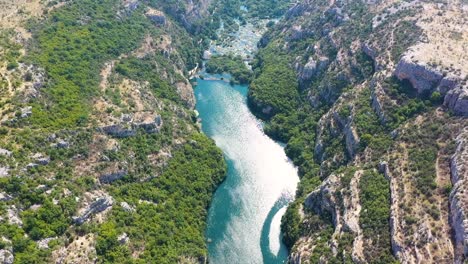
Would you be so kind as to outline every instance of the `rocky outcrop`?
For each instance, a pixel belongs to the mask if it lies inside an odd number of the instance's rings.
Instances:
[[[8,150],[0,148],[0,155],[3,156],[10,157],[12,153],[12,152]]]
[[[106,134],[116,138],[124,138],[131,137],[136,135],[136,131],[134,130],[130,127],[125,127],[124,125],[118,124],[114,124],[116,125],[112,125],[106,126],[101,128],[102,132],[103,132]]]
[[[0,166],[0,178],[9,176],[9,169],[10,171],[9,167],[4,167]]]
[[[32,114],[32,107],[30,106],[28,106],[21,109],[21,118],[26,118],[31,116]]]
[[[339,178],[335,175],[330,175],[321,185],[321,186],[312,192],[308,195],[304,202],[304,206],[317,214],[324,215],[331,214],[333,223],[336,227],[337,216],[335,206],[336,208],[336,203],[335,196],[336,188],[339,184]]]
[[[455,114],[463,116],[468,117],[468,87],[458,87],[447,92],[447,93],[444,99],[444,105],[451,109]]]
[[[0,263],[3,264],[13,264],[14,262],[14,256],[12,252],[8,250],[4,249],[1,249],[0,252]]]
[[[323,56],[319,57],[320,58],[315,59],[311,56],[308,60],[306,64],[302,66],[298,63],[296,63],[295,67],[298,74],[298,78],[301,85],[302,85],[309,82],[312,78],[316,76],[321,72],[326,69],[330,62],[328,58]]]
[[[70,143],[62,139],[59,139],[55,145],[58,148],[68,148],[70,145]]]
[[[360,140],[356,130],[353,124],[353,120],[351,116],[349,117],[344,118],[340,116],[338,112],[334,111],[333,114],[334,119],[341,129],[345,137],[346,148],[349,156],[354,157],[358,148]],[[352,109],[350,109],[350,112],[352,112]],[[345,107],[349,107],[347,106],[342,106]]]
[[[40,239],[37,243],[39,249],[48,249],[49,247],[49,242],[50,242],[57,239],[57,237],[48,237],[50,238],[45,238],[41,240]]]
[[[166,25],[167,21],[166,17],[165,17],[164,13],[158,10],[150,8],[145,14],[155,25],[162,26]]]
[[[394,75],[400,80],[408,80],[414,88],[420,94],[429,94],[434,91],[438,91],[443,95],[445,95],[444,104],[456,114],[464,116],[468,116],[468,88],[466,85],[462,85],[462,82],[460,78],[456,76],[444,73],[439,70],[424,63],[419,63],[411,59],[411,53],[403,55],[394,72]]]
[[[307,29],[303,29],[301,25],[297,25],[292,27],[289,33],[289,35],[287,39],[289,41],[295,41],[304,39],[309,37],[313,35],[314,33],[311,31]]]
[[[121,202],[120,205],[124,211],[129,212],[135,212],[135,208],[131,206],[126,202]]]
[[[400,80],[408,80],[412,84],[413,88],[417,90],[419,94],[426,93],[435,90],[443,78],[443,74],[435,69],[424,64],[420,64],[414,61],[410,58],[410,54],[405,54],[400,60],[393,74]]]
[[[36,153],[31,157],[38,165],[42,165],[44,166],[49,164],[51,160],[49,159],[51,158],[40,153]]]
[[[373,88],[371,91],[371,106],[374,111],[377,115],[378,116],[381,123],[385,124],[387,121],[384,111],[382,99],[385,95],[385,93],[382,88],[380,84],[376,83],[372,83],[371,85]]]
[[[80,216],[77,216],[73,217],[73,222],[76,224],[80,225],[87,221],[90,217],[98,213],[102,212],[113,205],[113,201],[112,197],[108,196],[104,196],[100,197],[94,202],[89,205]]]
[[[142,113],[135,117],[131,116],[123,116],[120,123],[102,127],[100,128],[101,132],[116,138],[125,138],[135,136],[138,130],[141,129],[150,134],[155,133],[159,133],[163,123],[162,119],[160,115],[146,114]]]
[[[20,211],[13,205],[7,209],[7,213],[8,223],[12,225],[16,225],[21,226],[23,225],[23,223],[19,215]]]
[[[4,192],[0,192],[0,202],[4,202],[12,200],[13,198],[12,196]]]
[[[119,171],[115,171],[108,173],[106,173],[102,175],[99,177],[99,181],[104,184],[108,184],[120,179],[126,176],[127,175],[127,171],[125,170],[117,170]]]
[[[117,241],[122,245],[127,244],[129,242],[129,238],[127,234],[128,233],[123,233],[117,237]]]
[[[358,135],[355,128],[353,126],[351,121],[350,123],[349,123],[345,126],[344,131],[345,135],[346,147],[348,154],[352,157],[356,156],[355,155],[360,142]]]
[[[453,186],[449,199],[450,199],[450,205],[451,225],[454,231],[455,249],[455,254],[457,262],[462,263],[464,259],[468,258],[468,178],[468,128],[466,128],[457,138],[457,146],[455,154],[452,156],[450,165],[451,175],[451,179]]]

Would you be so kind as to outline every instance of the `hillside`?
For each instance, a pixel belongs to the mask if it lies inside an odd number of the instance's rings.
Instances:
[[[193,109],[194,98],[188,72],[198,64],[204,45],[200,45],[202,37],[196,37],[192,26],[205,15],[202,5],[181,1],[177,6],[188,13],[174,15],[169,2],[108,0],[102,1],[1,1],[0,86],[1,90],[0,117],[1,122],[0,151],[0,263],[147,263],[206,262],[207,254],[204,233],[208,207],[214,190],[225,176],[225,165],[222,155],[213,142],[200,132]]]
[[[286,242],[291,249],[289,263],[462,263],[468,255],[467,218],[468,207],[466,157],[468,102],[468,26],[468,4],[463,1],[437,2],[431,1],[325,1],[304,0],[297,3],[286,12],[285,17],[267,32],[260,43],[261,48],[254,64],[254,76],[249,94],[249,104],[256,114],[267,121],[266,133],[287,143],[286,151],[300,170],[301,181],[295,202],[290,206],[282,224]]]

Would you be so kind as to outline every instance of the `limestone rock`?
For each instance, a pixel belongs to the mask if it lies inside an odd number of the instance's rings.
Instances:
[[[5,249],[1,249],[0,252],[0,263],[3,264],[13,264],[14,260],[14,256],[12,252],[10,251]]]
[[[129,212],[134,212],[135,210],[136,209],[131,206],[126,202],[121,202],[120,205],[124,211]]]
[[[124,1],[124,6],[127,10],[132,11],[136,10],[139,6],[139,1],[137,0],[131,0],[129,1]]]
[[[0,192],[0,201],[3,202],[9,201],[14,198],[8,194],[4,192]]]
[[[455,257],[461,262],[462,259],[468,257],[468,181],[468,128],[465,129],[457,138],[457,146],[455,154],[451,157],[451,179],[453,187],[449,197],[450,203],[451,225],[454,231],[455,249]]]
[[[427,65],[424,63],[419,63],[411,59],[411,53],[406,53],[400,60],[395,70],[394,75],[401,80],[408,80],[417,91],[420,94],[429,94],[434,91],[438,91],[443,95],[445,95],[444,104],[458,115],[468,116],[468,88],[466,85],[462,85],[461,78],[453,75],[454,74],[445,74],[434,67]]]
[[[31,158],[36,161],[34,162],[40,165],[48,165],[50,162],[50,157],[44,156],[44,155],[40,153],[37,153],[31,157]]]
[[[97,199],[86,208],[83,213],[79,216],[73,217],[73,221],[77,224],[80,225],[87,221],[91,216],[96,214],[102,212],[113,205],[113,201],[112,197],[108,196],[102,196]]]
[[[68,148],[70,146],[69,142],[66,141],[62,139],[59,139],[56,145],[57,148]]]
[[[309,57],[308,61],[307,62],[303,67],[297,67],[299,78],[300,83],[303,83],[309,81],[314,77],[320,72],[324,70],[328,65],[330,60],[326,57],[322,56],[317,59],[312,58],[314,57]]]
[[[0,178],[9,176],[9,169],[10,171],[9,167],[1,167],[0,165]]]
[[[127,175],[127,171],[125,170],[117,170],[119,171],[115,171],[108,173],[106,173],[102,175],[99,177],[99,181],[102,183],[107,184],[111,183],[124,177]]]
[[[166,25],[167,21],[166,17],[165,17],[164,13],[158,10],[150,8],[146,13],[146,16],[155,24],[159,26],[163,26]]]
[[[447,92],[447,93],[444,99],[444,105],[451,109],[455,114],[467,117],[468,115],[468,88],[464,87],[458,87]]]
[[[304,207],[308,208],[318,214],[322,214],[325,212],[332,214],[333,224],[336,225],[336,211],[335,209],[336,203],[334,194],[339,183],[339,179],[336,175],[332,174],[322,183],[320,187],[315,190],[308,195],[304,202]]]
[[[401,59],[398,64],[395,70],[394,74],[398,79],[403,80],[408,80],[417,91],[421,94],[425,92],[429,92],[435,89],[443,78],[443,74],[435,69],[428,66],[429,65],[422,64],[412,61],[409,54],[405,54]]]
[[[125,233],[123,233],[117,237],[118,242],[123,245],[123,244],[127,244],[129,242],[129,238],[127,234],[128,233],[123,232]]]
[[[0,148],[0,155],[10,157],[12,153],[11,151],[4,149]]]
[[[32,114],[32,107],[30,106],[28,106],[21,109],[21,118],[26,118],[31,116]]]
[[[143,129],[145,132],[150,134],[155,133],[159,133],[163,123],[162,119],[160,115],[155,115],[151,113],[139,113],[133,117],[123,118],[120,123],[102,127],[100,129],[102,132],[113,137],[118,138],[124,138],[131,137],[136,135],[138,129]]]
[[[133,129],[122,126],[124,125],[118,124],[114,124],[116,125],[111,125],[103,127],[101,129],[103,132],[113,137],[120,138],[124,138],[131,137],[135,135],[136,135],[136,131],[133,130]]]
[[[37,244],[39,249],[48,249],[49,247],[49,242],[54,240],[58,238],[55,237],[51,237],[49,238],[45,238],[43,239],[38,241]]]
[[[309,37],[313,35],[315,33],[307,29],[303,29],[301,25],[295,25],[297,26],[293,26],[287,40],[290,41],[295,41],[304,39]]]
[[[21,226],[23,225],[23,223],[19,216],[19,211],[13,204],[11,207],[7,209],[7,213],[8,223],[12,225],[16,225]]]

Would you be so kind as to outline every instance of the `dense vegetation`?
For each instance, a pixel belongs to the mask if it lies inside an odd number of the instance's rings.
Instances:
[[[99,73],[104,62],[117,57],[136,48],[149,24],[139,12],[135,12],[120,19],[115,15],[118,1],[114,0],[98,1],[82,0],[63,8],[58,12],[54,12],[46,22],[37,26],[36,50],[33,54],[31,59],[45,69],[51,81],[45,91],[46,102],[38,102],[34,105],[32,122],[37,126],[58,128],[76,126],[86,126],[90,109],[90,98],[98,92],[96,88],[99,82]]]
[[[239,56],[225,55],[227,56],[213,56],[207,61],[205,66],[208,73],[213,73],[217,74],[228,73],[232,75],[233,79],[233,83],[247,84],[250,81],[252,73],[247,67],[243,59]]]
[[[174,84],[187,81],[182,75],[199,63],[204,44],[198,45],[198,36],[191,35],[174,20],[170,22],[171,28],[156,27],[144,14],[146,3],[142,3],[135,9],[129,10],[117,0],[76,0],[50,12],[45,20],[31,22],[30,29],[33,33],[32,46],[25,61],[45,70],[45,80],[37,90],[39,97],[24,98],[17,96],[12,101],[18,110],[14,120],[7,123],[8,127],[2,127],[0,134],[0,148],[11,150],[11,156],[0,154],[0,168],[10,168],[8,177],[0,178],[0,191],[10,197],[0,207],[0,215],[17,214],[19,223],[0,220],[0,232],[6,240],[0,242],[0,248],[14,252],[15,263],[49,263],[53,252],[60,249],[68,250],[81,239],[95,243],[95,253],[88,256],[80,247],[76,255],[103,263],[172,263],[196,260],[204,263],[207,253],[204,234],[207,211],[213,192],[225,176],[225,164],[221,153],[212,141],[198,131],[193,113],[178,93]],[[151,133],[135,127],[135,134],[129,137],[113,137],[102,132],[101,122],[119,122],[123,116],[137,114],[156,112],[161,117],[163,124],[160,130]],[[104,193],[114,200],[103,222],[92,219],[79,226],[73,219],[83,207],[84,195]],[[134,51],[140,46],[143,39],[149,37],[157,44],[163,41],[163,35],[171,38],[172,54],[149,50],[145,55],[135,55]],[[126,172],[124,178],[106,185],[98,179],[105,171],[115,165]],[[145,109],[122,92],[121,85],[124,81],[136,85]],[[10,62],[12,70],[19,67],[18,48],[13,44],[10,52],[3,54],[0,59]],[[114,61],[105,89],[100,87],[101,71],[108,61]],[[21,117],[20,107],[33,105],[32,116]],[[169,1],[150,1],[153,7],[161,9],[165,6],[170,5]],[[92,104],[99,100],[106,102],[108,108],[100,109]],[[119,242],[118,237],[124,233],[128,235],[127,243]],[[50,238],[46,248],[37,246],[45,238]],[[102,142],[109,142],[119,147],[109,149]],[[123,210],[122,201],[130,205],[133,210]],[[29,83],[31,74],[22,78]],[[168,160],[157,160],[165,156]]]
[[[396,262],[391,253],[389,216],[390,214],[390,189],[388,180],[381,174],[371,171],[365,171],[360,180],[359,187],[361,191],[360,196],[361,205],[362,205],[359,223],[364,233],[364,237],[369,239],[373,243],[370,245],[366,245],[365,257],[371,263],[394,263]]]
[[[212,193],[225,176],[225,166],[222,158],[222,154],[206,136],[199,134],[192,136],[190,141],[175,153],[168,166],[160,176],[147,182],[123,182],[113,187],[111,192],[116,199],[123,200],[137,205],[139,200],[147,201],[136,206],[137,213],[127,212],[120,208],[113,210],[110,221],[97,227],[98,236],[97,245],[97,252],[105,263],[130,263],[128,256],[131,252],[129,248],[118,243],[116,237],[123,232],[127,233],[131,240],[135,240],[134,247],[144,247],[144,251],[139,257],[142,262],[174,263],[179,262],[185,257],[197,259],[203,261],[207,256],[204,234],[207,211]],[[149,148],[142,148],[138,145],[131,147],[138,151],[151,152]]]
[[[249,106],[253,109],[255,113],[263,117],[270,118],[279,113],[290,113],[297,108],[298,104],[299,96],[297,80],[294,72],[287,63],[288,59],[288,55],[284,54],[279,54],[277,49],[268,49],[259,53],[254,63],[255,71],[255,77],[250,86],[248,98]],[[270,107],[270,111],[263,111],[263,109]]]

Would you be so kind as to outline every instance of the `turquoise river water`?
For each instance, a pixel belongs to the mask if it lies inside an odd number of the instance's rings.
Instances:
[[[216,192],[210,209],[206,234],[208,241],[209,257],[210,263],[219,264],[227,264],[231,263],[248,264],[265,263],[270,264],[285,263],[287,256],[287,251],[281,240],[280,226],[281,218],[294,195],[298,181],[297,170],[288,159],[285,154],[282,146],[268,137],[263,132],[261,122],[254,117],[247,107],[246,98],[248,87],[239,85],[232,86],[227,82],[220,80],[204,80],[198,79],[195,91],[197,102],[196,108],[202,121],[202,128],[205,133],[214,140],[224,153],[228,166],[228,174],[226,179]]]

